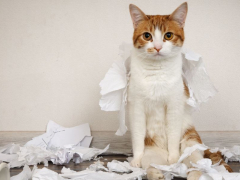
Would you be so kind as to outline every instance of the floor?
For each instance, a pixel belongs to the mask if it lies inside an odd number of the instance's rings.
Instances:
[[[93,147],[100,148],[104,148],[108,144],[110,144],[110,149],[104,154],[100,156],[104,157],[100,160],[104,162],[106,167],[107,162],[111,162],[113,159],[121,161],[126,161],[127,157],[132,155],[131,148],[130,133],[128,133],[124,136],[120,137],[114,135],[114,132],[92,132],[93,137],[94,137],[93,141],[91,145]],[[221,148],[226,147],[230,148],[234,145],[240,145],[240,132],[200,132],[200,136],[205,144],[210,147],[219,147]],[[17,143],[23,145],[33,137],[43,134],[43,132],[0,132],[0,147],[9,143]],[[80,164],[75,164],[71,161],[69,164],[65,164],[64,166],[76,171],[80,171],[85,169],[95,161],[87,161]],[[59,173],[63,166],[55,165],[49,163],[48,168],[55,171]],[[229,164],[235,172],[239,172],[240,167],[240,163],[235,163],[233,162]],[[10,172],[12,176],[17,174],[21,172],[23,168],[13,168]],[[180,178],[176,178],[173,180],[183,180]],[[38,167],[41,168],[44,166],[40,164]]]

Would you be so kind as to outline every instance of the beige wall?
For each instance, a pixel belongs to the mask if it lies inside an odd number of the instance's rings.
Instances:
[[[116,0],[0,0],[0,131],[33,131],[44,130],[48,120],[53,120],[65,126],[73,126],[82,123],[89,122],[93,131],[99,130],[115,131],[118,125],[117,114],[112,112],[107,113],[100,110],[98,103],[100,97],[98,84],[106,72],[118,55],[118,47],[122,41],[131,42],[133,29],[128,9],[129,3],[133,3],[140,7],[148,14],[170,14],[183,0],[141,0],[136,1]],[[202,55],[209,74],[219,92],[214,98],[202,106],[201,111],[194,115],[196,125],[198,130],[219,131],[227,131],[240,130],[240,52],[240,35],[239,31],[240,0],[190,0],[189,5],[189,12],[186,24],[186,46]]]

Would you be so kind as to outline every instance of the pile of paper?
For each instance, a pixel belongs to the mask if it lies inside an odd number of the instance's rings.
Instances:
[[[182,163],[182,161],[191,155],[195,150],[202,151],[203,151],[209,148],[208,147],[202,144],[197,144],[193,146],[186,148],[183,153],[180,157],[177,163],[169,165],[162,165],[152,164],[150,165],[160,170],[164,173],[165,180],[170,180],[174,178],[175,177],[181,177],[186,178],[188,173],[195,170],[203,172],[202,173],[202,175],[199,180],[240,180],[240,173],[229,173],[223,165],[219,165],[221,161],[218,163],[213,165],[211,160],[205,158],[200,160],[195,164],[191,162],[190,162],[192,166],[193,167],[188,169],[186,165]],[[225,156],[226,154],[228,155],[232,158],[236,156],[236,155],[240,155],[240,146],[235,146],[230,150],[225,148],[223,149],[216,148],[209,150],[212,152],[217,152],[218,150],[222,152],[225,151]]]
[[[89,148],[92,138],[89,125],[85,124],[70,128],[66,128],[59,125],[52,121],[51,120],[48,124],[46,133],[34,138],[25,144],[24,148],[17,144],[9,144],[0,148],[0,160],[9,163],[9,167],[20,167],[26,165],[35,165],[43,162],[45,166],[48,166],[48,162],[50,161],[54,164],[61,164],[68,163],[71,159],[76,163],[80,163],[84,161],[92,159],[98,155],[106,152],[109,147],[109,144],[105,149]]]
[[[136,179],[140,180],[143,178],[142,177],[146,175],[146,171],[145,171],[140,168],[132,168],[128,162],[120,162],[115,160],[113,161],[108,163],[107,165],[109,169],[105,168],[100,161],[94,164],[90,165],[90,167],[85,170],[77,172],[65,167],[62,168],[61,174],[59,174],[53,171],[46,168],[38,169],[35,165],[32,171],[30,170],[29,166],[25,165],[23,171],[19,174],[15,176],[11,177],[11,180],[31,180],[29,179],[36,180],[63,180],[67,179],[82,180],[131,180]],[[122,174],[113,173],[112,170],[113,168],[115,172],[122,172],[122,169],[129,169],[128,173]],[[115,168],[117,164],[118,168]]]
[[[233,145],[233,147],[229,149],[225,148],[222,149],[218,148],[214,148],[210,150],[213,153],[219,151],[223,154],[221,155],[224,155],[226,159],[225,160],[226,162],[231,161],[236,161],[240,162],[240,146],[235,145],[234,147]]]

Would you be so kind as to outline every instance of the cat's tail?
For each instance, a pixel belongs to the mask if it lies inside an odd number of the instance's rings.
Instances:
[[[218,151],[215,153],[210,152],[210,150],[208,149],[204,151],[204,158],[208,158],[212,160],[212,164],[215,164],[219,162],[219,160],[220,162],[221,160],[220,165],[224,165],[224,166],[226,169],[227,170],[230,172],[234,172],[233,171],[229,165],[224,161],[224,158],[220,151]]]

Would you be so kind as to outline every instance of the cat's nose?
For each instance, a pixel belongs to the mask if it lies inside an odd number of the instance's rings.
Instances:
[[[154,47],[154,49],[158,52],[163,48],[160,47]]]
[[[155,42],[154,44],[154,48],[158,53],[162,48],[162,44],[159,42]]]

